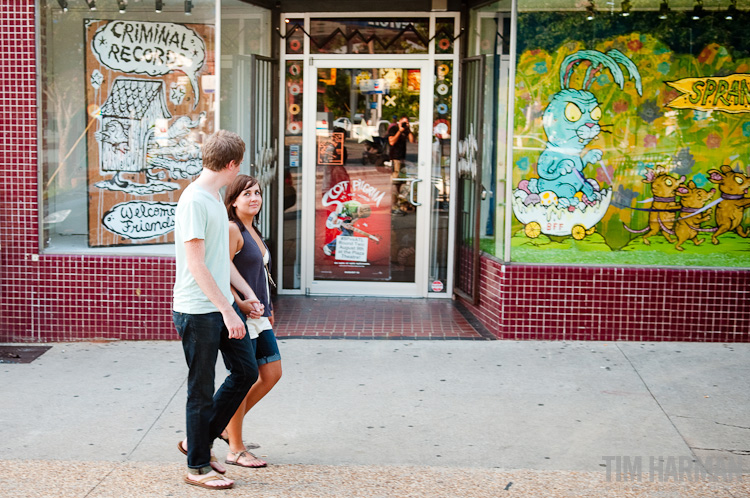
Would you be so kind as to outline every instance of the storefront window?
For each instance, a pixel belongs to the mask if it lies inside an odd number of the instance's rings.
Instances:
[[[286,61],[283,79],[284,84],[283,147],[284,182],[283,191],[283,232],[282,251],[283,266],[282,273],[283,289],[300,289],[301,277],[301,218],[303,123],[303,111],[304,68],[302,59],[296,59],[296,51],[302,52],[304,37],[302,30],[294,26],[303,27],[303,19],[291,19],[286,24],[286,47],[294,51],[288,57],[294,59]],[[326,116],[320,116],[317,120],[316,126],[330,127],[332,121]],[[294,39],[298,42],[293,44]]]
[[[271,57],[271,14],[269,10],[254,6],[238,0],[221,0],[221,7],[221,118],[221,128],[236,131],[242,127],[237,99],[250,98],[254,81],[252,71],[243,67],[243,62],[249,61],[249,57],[253,55]],[[246,160],[244,166],[248,167],[254,159]]]
[[[40,2],[40,69],[42,165],[41,184],[43,249],[50,252],[114,251],[124,253],[172,254],[174,208],[181,191],[201,169],[200,145],[206,135],[214,131],[215,100],[214,1],[166,2],[158,13],[153,2],[131,2],[122,6],[114,0],[98,0],[94,2],[69,2],[65,12],[57,2]]]
[[[430,292],[443,293],[447,291],[448,263],[448,246],[451,178],[451,145],[453,138],[453,102],[454,64],[452,60],[437,60],[435,64],[435,81],[432,134],[432,191],[431,236],[431,258],[429,274]]]
[[[660,1],[651,0],[622,16],[619,8],[598,11],[593,4],[587,9],[559,10],[518,12],[518,25],[513,148],[511,260],[521,262],[750,267],[750,241],[746,238],[750,217],[748,206],[750,139],[750,43],[741,35],[750,17],[746,11],[727,16],[724,10],[665,10],[660,13]]]
[[[483,134],[478,142],[482,148],[478,155],[481,159],[481,178],[479,206],[479,234],[481,251],[503,259],[504,251],[505,189],[507,145],[508,82],[510,75],[510,26],[511,22],[510,1],[502,1],[473,12],[469,39],[470,53],[484,59],[483,91],[483,108],[478,113],[477,132]]]
[[[454,51],[454,43],[456,38],[454,31],[455,20],[451,18],[444,19],[436,19],[435,36],[435,53],[440,55],[447,54],[452,54]]]
[[[328,54],[424,54],[428,52],[429,38],[429,19],[374,19],[312,19],[310,31],[311,37],[310,49],[311,53]]]

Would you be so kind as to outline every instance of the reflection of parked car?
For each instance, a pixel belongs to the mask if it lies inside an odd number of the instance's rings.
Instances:
[[[339,128],[341,128],[348,133],[350,133],[352,128],[352,123],[348,118],[344,117],[339,117],[333,121],[333,126]]]
[[[325,134],[331,130],[331,123],[332,113],[328,112],[317,112],[316,126],[317,134]]]
[[[389,121],[381,119],[378,123],[373,134],[374,136],[378,136],[382,138],[387,137],[388,130],[391,124]]]
[[[411,118],[410,116],[409,121],[409,125],[411,129],[412,133],[414,133],[415,137],[417,137],[419,133],[419,121],[415,118]]]

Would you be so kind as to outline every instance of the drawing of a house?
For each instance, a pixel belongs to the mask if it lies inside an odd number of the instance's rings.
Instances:
[[[115,172],[111,182],[119,186],[126,186],[128,182],[119,177],[120,173],[135,173],[149,170],[146,154],[149,142],[154,130],[154,125],[157,119],[167,119],[172,117],[167,107],[163,82],[141,79],[117,78],[113,84],[109,96],[100,109],[101,117],[100,130],[94,134],[99,144],[100,168],[102,172]]]

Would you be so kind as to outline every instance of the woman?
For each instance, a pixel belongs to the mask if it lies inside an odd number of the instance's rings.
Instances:
[[[255,225],[255,218],[262,207],[262,193],[258,180],[250,176],[240,174],[226,189],[225,204],[230,222],[229,239],[230,255],[237,269],[253,290],[264,308],[263,315],[259,318],[247,318],[248,333],[255,344],[256,357],[259,368],[259,376],[226,428],[229,450],[225,463],[244,467],[257,468],[267,466],[266,462],[258,458],[249,451],[242,439],[242,426],[244,417],[251,408],[271,390],[281,377],[282,371],[279,351],[272,327],[274,319],[270,297],[270,286],[273,282],[269,275],[270,253]],[[237,296],[236,289],[231,290]]]

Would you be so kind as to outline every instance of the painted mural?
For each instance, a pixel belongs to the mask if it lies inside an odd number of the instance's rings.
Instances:
[[[590,41],[565,41],[555,50],[524,47],[518,56],[514,150],[512,260],[521,262],[729,266],[750,266],[749,214],[750,198],[750,58],[746,52],[710,42],[688,54],[673,48],[653,34],[629,33]]]
[[[213,26],[133,21],[87,20],[85,26],[87,45],[86,64],[87,84],[86,91],[88,111],[91,119],[88,129],[89,243],[90,247],[173,242],[174,213],[180,191],[202,170],[201,143],[204,136],[213,132],[213,103],[214,99],[212,50]]]

